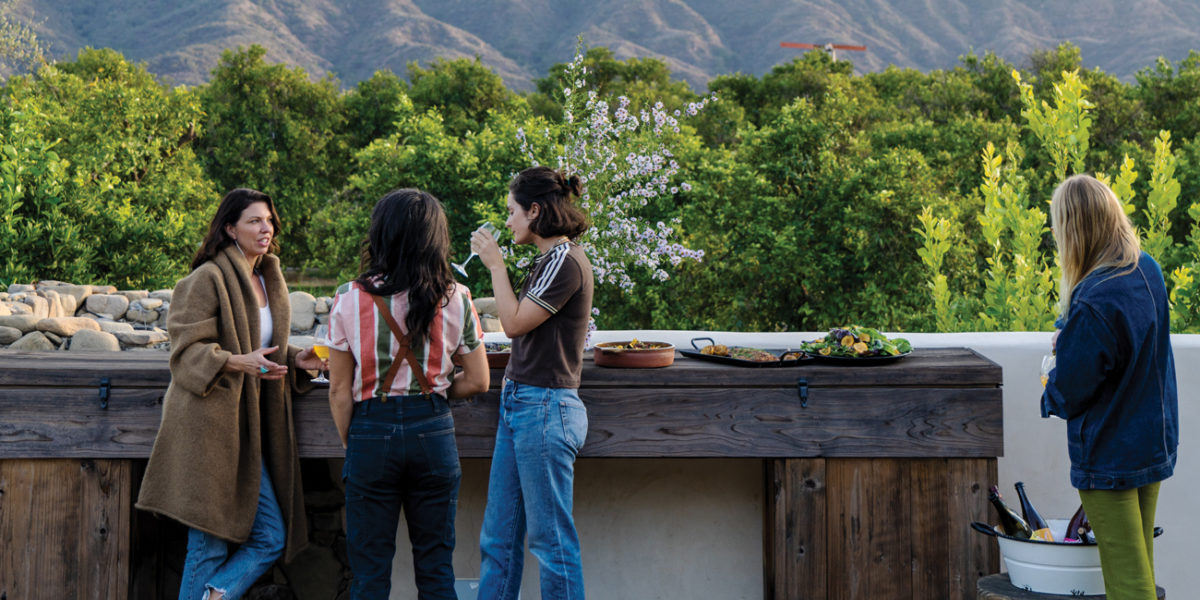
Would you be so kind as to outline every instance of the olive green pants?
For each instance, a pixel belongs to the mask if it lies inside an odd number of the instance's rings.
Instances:
[[[1080,498],[1097,540],[1106,595],[1109,600],[1156,600],[1156,589],[1153,568],[1153,532],[1160,481],[1136,489],[1122,490],[1079,490]]]

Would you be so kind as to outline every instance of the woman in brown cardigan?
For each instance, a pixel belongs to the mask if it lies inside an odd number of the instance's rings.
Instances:
[[[189,527],[188,548],[180,594],[181,600],[237,599],[282,555],[289,561],[304,547],[307,537],[291,393],[307,386],[309,377],[291,367],[316,370],[325,366],[311,350],[287,345],[291,308],[276,252],[279,221],[270,196],[253,190],[236,188],[223,198],[204,241],[192,263],[193,272],[176,284],[167,323],[171,344],[171,382],[164,398],[162,420],[138,498],[138,508],[170,517]],[[230,554],[229,541],[241,545]]]

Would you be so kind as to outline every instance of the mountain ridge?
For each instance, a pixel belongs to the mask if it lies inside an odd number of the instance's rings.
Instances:
[[[594,0],[590,2],[555,2],[548,0],[365,0],[351,4],[327,0],[196,0],[181,4],[163,1],[20,0],[13,15],[32,27],[57,58],[71,60],[80,47],[113,47],[132,60],[146,62],[149,70],[178,84],[196,85],[206,81],[224,49],[260,44],[266,48],[268,60],[301,67],[316,79],[332,73],[347,87],[383,68],[404,76],[410,60],[426,66],[435,58],[479,57],[514,89],[526,90],[554,64],[570,60],[578,34],[588,46],[608,46],[617,58],[654,57],[666,61],[675,76],[701,91],[712,76],[737,72],[761,75],[799,52],[778,46],[781,41],[865,44],[867,52],[841,52],[839,58],[853,61],[857,72],[879,71],[890,65],[924,71],[954,68],[962,55],[991,51],[1020,67],[1035,50],[1052,48],[1067,40],[1080,47],[1084,68],[1098,67],[1126,81],[1161,56],[1176,63],[1200,45],[1200,4],[1185,0],[1092,0],[1083,14],[1073,4],[1032,0],[798,0]]]

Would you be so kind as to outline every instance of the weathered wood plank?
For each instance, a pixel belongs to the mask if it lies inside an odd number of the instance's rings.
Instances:
[[[996,460],[978,459],[947,460],[946,473],[949,491],[949,500],[946,518],[951,552],[949,556],[949,590],[945,596],[951,600],[976,600],[978,578],[1000,571],[999,548],[992,538],[979,534],[970,528],[971,521],[988,522],[987,488],[998,480]]]
[[[912,540],[912,598],[943,598],[947,596],[950,561],[950,533],[947,518],[949,511],[950,494],[947,468],[951,459],[913,459],[908,463],[911,497],[908,505]]]
[[[1001,398],[1000,389],[810,389],[808,407],[802,408],[793,387],[772,389],[586,390],[580,391],[589,412],[589,438],[583,456],[881,457],[900,456],[996,456],[1002,452],[1002,424],[997,413]]]
[[[78,597],[102,600],[127,597],[130,575],[130,550],[132,495],[132,468],[130,460],[84,460],[80,466],[82,480],[78,510],[79,522],[76,563],[79,577]]]
[[[0,460],[0,545],[5,551],[0,553],[0,598],[123,598],[127,596],[128,578],[130,464],[126,461],[54,460]]]
[[[585,389],[580,391],[589,413],[589,434],[581,457],[980,457],[1001,455],[1003,449],[1000,389],[898,389],[866,388],[810,389],[807,409],[800,406],[794,387],[771,389]],[[0,388],[0,458],[96,457],[115,458],[147,458],[161,417],[160,389],[113,389],[107,409],[102,409],[94,392],[85,388]],[[452,402],[461,456],[490,457],[494,439],[498,393],[494,390],[469,400]],[[295,413],[302,457],[339,457],[343,455],[329,413],[325,388],[296,399]]]
[[[788,600],[798,598],[825,598],[827,588],[827,541],[825,459],[775,459],[766,461],[767,505],[764,516],[764,597],[770,600]]]
[[[743,368],[676,356],[674,365],[659,369],[608,368],[594,366],[590,353],[585,355],[581,387],[767,387],[794,386],[797,379],[804,376],[812,386],[964,387],[997,386],[1001,380],[1001,367],[968,349],[958,348],[917,349],[911,356],[892,364],[866,367],[814,364],[785,368]],[[148,352],[93,353],[75,355],[61,352],[25,353],[0,350],[0,386],[35,386],[51,384],[58,386],[97,387],[101,377],[110,377],[113,387],[165,387],[170,380],[166,353]],[[503,370],[493,370],[492,386],[498,388],[503,378]]]

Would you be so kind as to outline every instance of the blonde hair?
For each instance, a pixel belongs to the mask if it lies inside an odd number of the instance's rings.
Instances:
[[[1066,317],[1074,289],[1085,277],[1097,269],[1109,267],[1127,269],[1120,274],[1127,273],[1136,268],[1140,255],[1139,239],[1114,192],[1105,184],[1090,175],[1073,175],[1060,183],[1053,193],[1050,210],[1053,235],[1058,249],[1061,269],[1060,294],[1059,303],[1062,317]]]

